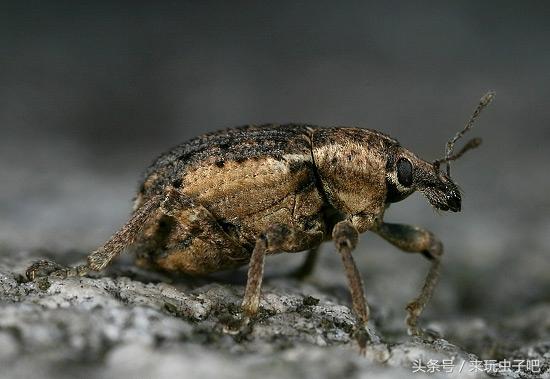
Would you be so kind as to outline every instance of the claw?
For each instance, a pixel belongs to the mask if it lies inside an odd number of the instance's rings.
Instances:
[[[407,331],[409,335],[414,337],[418,337],[426,341],[433,341],[437,339],[441,338],[441,335],[435,331],[426,329],[426,330],[418,326],[418,316],[415,311],[416,304],[413,300],[406,308],[409,313],[406,318]]]
[[[364,356],[366,355],[367,345],[370,340],[370,344],[379,344],[381,341],[380,337],[375,333],[373,329],[365,325],[365,326],[358,328],[354,335],[357,342],[359,346],[359,351],[360,355]]]
[[[233,317],[226,319],[222,321],[223,325],[223,332],[227,334],[234,335],[242,334],[246,333],[250,331],[250,318],[246,316],[241,317],[236,317],[238,318]]]
[[[415,337],[417,337],[425,341],[433,342],[434,341],[441,338],[442,336],[437,332],[433,330],[420,328],[421,327],[415,326],[413,327],[409,326],[407,330],[409,335]]]

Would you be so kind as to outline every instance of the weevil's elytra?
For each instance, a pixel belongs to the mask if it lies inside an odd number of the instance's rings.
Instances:
[[[447,143],[445,157],[431,163],[420,158],[400,145],[397,140],[375,130],[346,127],[329,128],[298,124],[250,126],[228,129],[194,138],[161,155],[147,170],[141,183],[130,220],[103,246],[88,256],[88,264],[63,271],[67,275],[82,275],[92,270],[99,271],[108,265],[124,248],[132,246],[137,254],[137,263],[144,267],[191,274],[205,274],[248,264],[249,270],[242,308],[246,317],[254,316],[258,311],[265,256],[273,253],[310,251],[300,274],[308,274],[311,270],[318,246],[324,241],[333,240],[341,257],[348,280],[354,309],[358,320],[357,337],[362,349],[367,336],[376,339],[367,327],[368,310],[360,274],[355,265],[351,252],[356,246],[358,233],[372,231],[404,251],[420,253],[432,262],[420,295],[407,305],[407,325],[410,334],[420,334],[417,320],[430,298],[438,278],[443,246],[431,232],[418,227],[383,222],[385,208],[417,191],[423,193],[433,207],[445,211],[461,211],[461,194],[450,176],[450,163],[481,142],[475,139],[466,144],[462,150],[453,155],[454,143],[470,128],[482,109],[489,104],[493,95],[489,93],[483,97],[466,127]],[[48,270],[38,263],[26,272],[31,279]],[[439,169],[442,163],[448,166],[445,174]]]

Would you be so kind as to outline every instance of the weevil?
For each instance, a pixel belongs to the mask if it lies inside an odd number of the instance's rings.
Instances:
[[[450,174],[450,162],[457,159],[466,151],[479,145],[480,139],[470,140],[459,153],[453,154],[454,145],[472,126],[474,121],[494,97],[490,91],[482,98],[466,126],[447,143],[444,157],[433,162],[425,161],[400,145],[398,141],[378,131],[351,127],[321,127],[299,124],[248,126],[228,129],[194,138],[162,154],[145,172],[129,221],[101,247],[89,255],[86,264],[68,269],[38,261],[26,271],[30,280],[54,270],[61,275],[84,275],[91,271],[101,271],[128,246],[136,250],[138,266],[167,271],[198,275],[234,268],[248,264],[248,276],[242,303],[243,317],[249,319],[258,313],[265,256],[281,252],[292,253],[309,251],[303,266],[295,273],[302,277],[311,273],[319,245],[325,241],[333,240],[342,260],[357,321],[357,339],[363,349],[368,339],[376,338],[368,327],[369,313],[361,276],[352,256],[359,234],[368,231],[376,233],[401,250],[420,253],[431,262],[421,293],[406,306],[407,314],[406,322],[409,334],[418,335],[422,333],[417,320],[431,297],[439,276],[443,245],[430,231],[414,226],[383,222],[384,211],[392,204],[401,201],[416,191],[422,192],[433,207],[439,210],[457,212],[461,210],[461,194]],[[440,164],[446,164],[446,172],[441,171]]]

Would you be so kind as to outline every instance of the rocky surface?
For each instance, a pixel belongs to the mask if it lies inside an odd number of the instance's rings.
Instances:
[[[513,359],[536,360],[541,363],[540,369],[523,367],[521,372],[509,372],[508,376],[520,378],[550,378],[550,306],[539,304],[497,324],[490,324],[484,319],[456,318],[427,324],[444,337],[429,341],[407,337],[395,316],[378,304],[372,304],[373,322],[384,342],[368,346],[366,357],[360,356],[356,344],[350,336],[354,320],[343,285],[323,288],[312,281],[301,282],[283,277],[269,278],[264,288],[260,315],[246,331],[235,335],[223,331],[237,314],[243,288],[242,284],[228,282],[227,278],[207,279],[178,279],[139,271],[130,265],[118,264],[106,273],[92,277],[63,279],[49,278],[26,283],[22,274],[34,257],[26,253],[4,252],[0,267],[0,360],[3,378],[26,378],[38,374],[45,378],[79,377],[102,378],[120,377],[141,378],[179,377],[276,378],[360,378],[373,374],[381,378],[400,378],[414,374],[419,359],[425,367],[414,375],[419,377],[486,377],[489,367],[476,368],[476,361]],[[437,362],[429,373],[429,359]],[[442,364],[453,361],[451,367]]]

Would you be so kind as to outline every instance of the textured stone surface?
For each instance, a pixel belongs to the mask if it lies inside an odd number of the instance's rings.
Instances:
[[[337,298],[342,289],[322,290],[314,284],[282,278],[268,280],[263,293],[260,316],[245,333],[234,335],[224,333],[224,326],[237,314],[243,286],[221,280],[179,280],[138,271],[130,266],[118,265],[107,273],[93,277],[61,279],[53,278],[24,282],[22,273],[31,260],[26,254],[5,252],[0,268],[0,360],[5,378],[26,378],[40,373],[45,378],[82,376],[94,378],[127,377],[135,378],[190,377],[212,378],[222,377],[307,378],[366,377],[371,374],[383,378],[399,378],[412,374],[414,361],[419,359],[426,364],[429,359],[453,360],[453,375],[442,372],[423,374],[427,377],[485,377],[483,373],[476,373],[472,361],[480,359],[537,359],[547,364],[541,370],[547,370],[550,359],[550,305],[538,305],[492,326],[482,319],[459,318],[428,324],[447,338],[428,341],[412,338],[393,330],[394,316],[373,304],[374,323],[386,342],[369,346],[365,357],[360,356],[350,333],[354,320],[346,299]],[[514,377],[540,377],[526,373]]]

